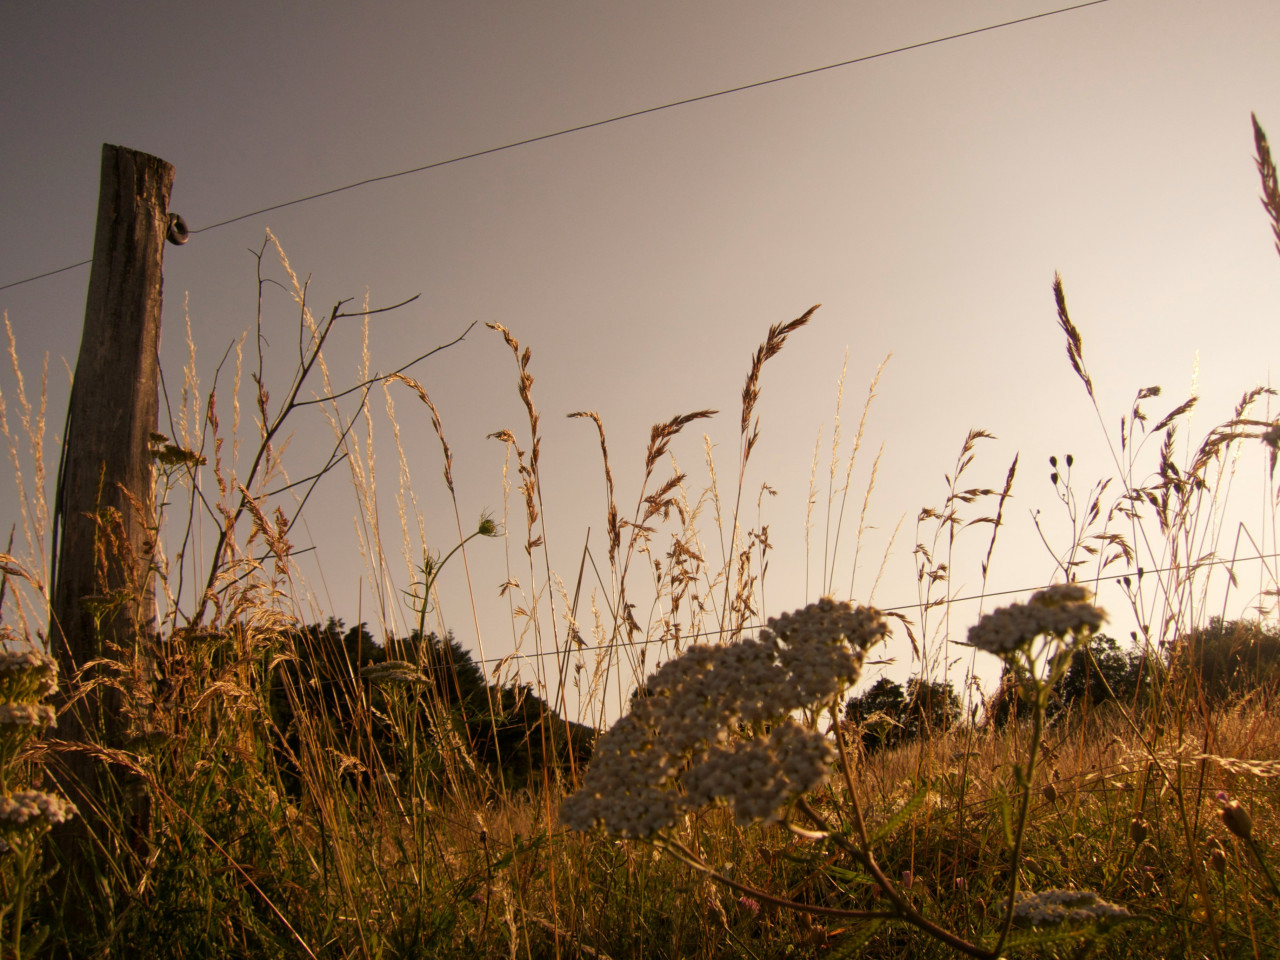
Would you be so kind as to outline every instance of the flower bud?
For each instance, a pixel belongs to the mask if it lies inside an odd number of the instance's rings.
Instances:
[[[1148,823],[1141,817],[1137,817],[1132,820],[1130,827],[1130,835],[1131,839],[1135,845],[1141,845],[1145,840],[1148,835]]]
[[[1233,800],[1224,804],[1221,815],[1224,824],[1230,832],[1243,839],[1250,839],[1252,832],[1252,821],[1248,812],[1240,805],[1238,800]]]
[[[1051,805],[1055,802],[1058,796],[1058,792],[1054,784],[1050,783],[1043,788],[1042,794]]]
[[[1221,875],[1225,874],[1226,864],[1225,854],[1221,846],[1215,846],[1210,853],[1209,862],[1210,868]]]
[[[1152,868],[1148,866],[1142,868],[1139,878],[1140,885],[1144,894],[1150,896],[1155,889],[1155,880]]]

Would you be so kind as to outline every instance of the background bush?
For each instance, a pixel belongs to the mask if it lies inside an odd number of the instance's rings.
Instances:
[[[928,680],[916,675],[908,680],[906,688],[884,677],[879,678],[865,693],[848,698],[845,705],[845,719],[859,726],[862,747],[869,752],[900,745],[919,739],[947,732],[960,720],[962,706],[960,698],[949,682]]]

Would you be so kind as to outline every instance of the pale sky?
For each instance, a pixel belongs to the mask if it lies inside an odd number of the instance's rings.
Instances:
[[[1259,197],[1249,112],[1280,141],[1280,6],[1272,0],[1111,0],[1100,5],[596,128],[249,218],[166,248],[163,362],[173,404],[180,402],[186,300],[206,392],[222,351],[254,323],[256,250],[269,227],[305,278],[318,315],[348,296],[380,306],[420,294],[419,301],[370,325],[371,366],[382,373],[477,324],[463,343],[413,369],[439,409],[451,448],[463,524],[502,507],[503,445],[485,436],[507,427],[529,448],[511,353],[485,322],[500,322],[530,349],[541,425],[545,517],[553,564],[571,591],[588,527],[594,556],[604,565],[603,477],[594,427],[565,414],[591,408],[604,419],[623,517],[633,511],[650,424],[706,407],[722,413],[687,430],[672,447],[695,493],[705,485],[702,432],[710,436],[724,493],[732,492],[742,382],[768,327],[824,305],[763,372],[761,440],[746,481],[749,525],[761,482],[778,491],[763,507],[774,547],[765,591],[770,615],[817,597],[816,571],[805,594],[803,538],[810,469],[820,429],[824,487],[837,382],[848,350],[843,431],[847,450],[871,375],[891,352],[866,431],[834,581],[848,597],[852,534],[873,457],[885,445],[853,595],[865,601],[895,524],[906,516],[874,601],[893,607],[917,601],[912,555],[920,507],[937,506],[967,430],[987,429],[970,483],[998,488],[1015,453],[1022,461],[988,584],[993,591],[1047,584],[1055,569],[1029,518],[1037,508],[1060,537],[1066,523],[1048,480],[1048,455],[1074,452],[1080,492],[1110,469],[1100,425],[1065,357],[1050,286],[1060,270],[1108,428],[1113,431],[1140,386],[1163,385],[1158,417],[1197,389],[1199,430],[1226,418],[1245,389],[1269,382],[1276,349],[1280,266]],[[1034,0],[676,1],[467,3],[6,4],[0,11],[0,285],[90,257],[102,142],[153,152],[177,167],[171,206],[194,229],[299,196],[649,107],[1051,10]],[[83,317],[87,267],[0,292],[31,389],[44,354],[50,355],[49,444],[59,435]],[[318,610],[352,622],[379,619],[356,549],[356,506],[344,467],[325,482],[294,537]],[[430,549],[446,553],[458,540],[428,414],[406,388],[393,393]],[[468,549],[486,656],[512,650],[501,543]],[[383,423],[375,440],[387,546],[400,589],[407,587],[394,500],[398,455]],[[266,330],[278,398],[296,350],[296,313],[279,291],[267,291]],[[329,430],[314,407],[299,415],[287,462],[294,478],[318,468]],[[446,625],[472,650],[477,639],[459,564],[441,578]],[[335,385],[355,382],[361,343],[353,320],[328,356]],[[965,540],[969,567],[986,549],[985,527]],[[0,519],[18,521],[14,491],[3,488]],[[956,592],[973,592],[977,574],[957,568]],[[523,538],[519,499],[512,498],[513,545]],[[902,641],[889,652],[905,675],[910,655]],[[0,377],[13,421],[13,375]],[[1256,496],[1241,507],[1256,522],[1262,513]]]

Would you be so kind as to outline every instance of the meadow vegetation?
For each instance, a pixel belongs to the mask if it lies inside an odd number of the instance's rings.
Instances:
[[[256,356],[256,431],[240,427],[240,378],[255,367],[237,348],[230,386],[201,392],[192,355],[168,434],[156,437],[157,620],[139,625],[137,642],[61,677],[44,649],[49,605],[43,394],[27,395],[10,333],[16,395],[2,399],[0,425],[15,465],[23,539],[0,557],[0,957],[331,958],[1110,957],[1272,957],[1280,954],[1280,894],[1275,869],[1280,811],[1280,641],[1272,573],[1245,610],[1225,612],[1220,583],[1237,583],[1222,520],[1240,463],[1269,470],[1261,515],[1275,525],[1280,428],[1265,410],[1271,389],[1249,388],[1230,417],[1195,441],[1187,429],[1194,400],[1162,407],[1159,388],[1142,388],[1109,441],[1115,469],[1078,500],[1071,456],[1049,465],[1073,537],[1054,548],[1060,582],[1029,596],[985,600],[981,617],[956,602],[949,581],[974,528],[987,534],[971,556],[985,583],[1019,465],[1009,465],[1003,487],[968,486],[985,432],[965,436],[941,506],[922,508],[915,529],[918,607],[889,613],[830,597],[797,611],[763,610],[764,573],[771,558],[767,529],[747,523],[768,362],[814,318],[815,308],[770,329],[751,361],[741,398],[738,453],[726,486],[708,449],[705,482],[694,482],[670,454],[673,440],[713,411],[680,415],[652,427],[637,502],[618,505],[602,417],[581,411],[599,435],[608,556],[588,613],[552,569],[542,514],[541,436],[530,353],[506,327],[490,325],[512,354],[525,425],[495,435],[508,449],[506,522],[462,520],[443,421],[423,384],[406,372],[335,385],[322,351],[333,321],[313,318],[302,284],[269,236],[297,307],[301,365],[281,404],[273,405]],[[405,583],[385,555],[369,444],[357,429],[377,391],[396,388],[421,401],[440,443],[458,534],[451,544],[414,544],[416,573]],[[314,484],[333,481],[344,467],[365,510],[366,558],[376,580],[403,584],[418,619],[408,631],[305,614],[290,534]],[[516,632],[553,666],[530,679],[506,664],[490,670],[433,614],[438,573],[493,537],[505,540],[512,572],[504,588]],[[334,453],[306,481],[290,482],[281,466],[280,427],[311,391],[332,424]],[[60,740],[55,720],[92,688],[111,689],[121,722],[95,740]],[[913,651],[914,677],[855,686],[885,635]],[[941,665],[961,652],[1000,656],[1002,681],[986,694],[970,674],[956,688]],[[1055,280],[1057,320],[1085,398],[1098,408],[1081,335]],[[1280,246],[1280,192],[1265,135],[1254,125],[1264,205]],[[847,483],[826,501],[838,542],[867,408],[850,451],[829,468]],[[405,544],[421,526],[405,468],[395,498]],[[99,792],[70,808],[77,763],[97,768]],[[1138,628],[1122,643],[1105,632],[1102,608]],[[820,593],[837,593],[825,561]],[[354,417],[336,399],[360,397]],[[483,585],[474,603],[497,602]]]

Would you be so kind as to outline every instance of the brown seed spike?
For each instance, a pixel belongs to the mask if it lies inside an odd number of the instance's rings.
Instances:
[[[1277,252],[1280,252],[1280,186],[1277,182],[1276,168],[1270,150],[1266,135],[1255,115],[1251,114],[1255,143],[1258,153],[1256,161],[1263,187],[1262,203],[1269,216],[1276,239]]]
[[[776,324],[771,327],[765,340],[756,351],[742,395],[743,402],[740,431],[745,435],[750,425],[751,415],[760,394],[759,385],[761,370],[765,362],[780,352],[790,334],[807,324],[821,304],[816,304],[799,317],[785,324]]]
[[[687,425],[695,420],[708,418],[715,415],[718,411],[706,409],[675,417],[664,423],[656,424],[651,427],[651,435],[649,447],[646,457],[646,471],[651,470],[657,462],[666,452],[672,439]]]
[[[1062,280],[1059,274],[1055,273],[1053,287],[1060,326],[1066,335],[1068,340],[1067,351],[1071,365],[1084,384],[1091,399],[1095,398],[1092,383],[1083,363],[1082,339],[1078,330],[1069,317]]]

